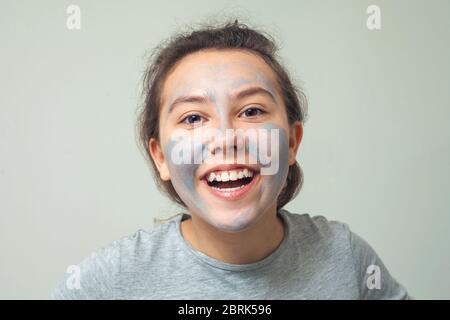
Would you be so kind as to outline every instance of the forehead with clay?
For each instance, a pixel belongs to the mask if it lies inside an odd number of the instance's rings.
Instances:
[[[282,105],[282,101],[277,84],[276,77],[270,66],[267,65],[263,59],[255,54],[241,50],[205,50],[187,56],[178,62],[166,79],[162,92],[160,125],[164,126],[174,107],[173,104],[182,97],[197,96],[201,96],[205,97],[205,101],[209,102],[217,107],[221,106],[222,112],[230,101],[230,98],[240,91],[247,88],[254,87],[262,88],[270,94],[277,105]]]

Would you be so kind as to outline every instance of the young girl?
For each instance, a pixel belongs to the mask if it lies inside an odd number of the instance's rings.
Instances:
[[[303,133],[303,124],[306,114],[306,100],[302,92],[294,87],[286,71],[276,58],[276,45],[268,37],[237,22],[218,27],[209,27],[176,37],[157,51],[145,77],[145,103],[139,122],[142,142],[150,161],[158,187],[186,211],[149,231],[139,230],[132,236],[127,236],[96,252],[80,263],[78,284],[68,274],[50,296],[56,299],[409,299],[407,292],[390,274],[373,249],[344,223],[329,221],[324,217],[292,213],[282,208],[296,196],[303,182],[303,175],[296,158]]]

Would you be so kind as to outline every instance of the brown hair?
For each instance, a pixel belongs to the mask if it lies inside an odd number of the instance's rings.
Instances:
[[[149,65],[144,74],[143,83],[143,91],[144,101],[138,117],[138,127],[140,142],[145,151],[146,156],[152,165],[152,173],[158,188],[172,200],[186,209],[185,204],[179,196],[170,181],[165,181],[160,178],[157,168],[149,152],[148,145],[150,139],[154,138],[159,142],[159,124],[161,93],[165,79],[176,63],[189,54],[206,49],[237,49],[246,50],[258,55],[271,67],[276,76],[286,108],[289,124],[292,125],[296,121],[304,122],[307,114],[307,100],[303,91],[293,85],[287,71],[277,60],[277,47],[274,40],[267,34],[248,27],[237,20],[233,23],[227,23],[221,26],[203,27],[190,33],[181,33],[172,38],[154,50]],[[289,167],[286,183],[277,199],[277,210],[285,205],[297,195],[303,185],[303,172],[297,162]]]

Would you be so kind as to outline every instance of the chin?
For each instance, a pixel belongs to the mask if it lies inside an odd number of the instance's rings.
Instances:
[[[236,232],[243,231],[250,227],[254,224],[258,217],[259,216],[255,213],[260,211],[254,208],[242,208],[238,209],[214,210],[211,217],[210,215],[210,224],[216,228],[222,231],[227,232]]]

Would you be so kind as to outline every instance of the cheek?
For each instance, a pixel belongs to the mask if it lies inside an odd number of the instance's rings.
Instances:
[[[202,144],[194,144],[193,146],[190,138],[183,138],[181,139],[170,139],[165,148],[166,159],[169,172],[170,172],[172,184],[175,190],[183,201],[188,204],[194,204],[198,197],[196,191],[196,185],[195,185],[197,177],[198,169],[200,165],[196,160],[203,150],[205,146]]]
[[[251,157],[257,159],[258,163],[261,167],[261,175],[263,179],[260,192],[263,194],[269,195],[272,197],[277,197],[285,185],[289,169],[289,146],[287,133],[285,129],[273,124],[269,123],[261,126],[262,131],[264,135],[258,135],[258,141],[249,143],[249,153]]]
[[[187,189],[191,189],[193,186],[193,180],[195,169],[192,165],[190,161],[191,156],[189,153],[189,142],[185,139],[179,139],[173,138],[168,141],[165,147],[165,153],[167,165],[169,171],[171,176],[171,180],[174,187],[179,186],[183,186]]]
[[[266,123],[248,135],[247,151],[252,161],[256,161],[256,163],[267,170],[262,170],[262,175],[277,175],[281,169],[281,171],[286,170],[286,164],[288,167],[289,159],[289,143],[287,133],[284,128],[271,123]]]
[[[277,194],[282,190],[286,181],[289,169],[289,153],[288,138],[286,133],[284,129],[279,129],[279,136],[275,143],[271,145],[274,156],[270,158],[272,158],[272,163],[273,169],[268,171],[273,172],[273,174],[267,176],[271,182],[270,186],[273,192]]]

